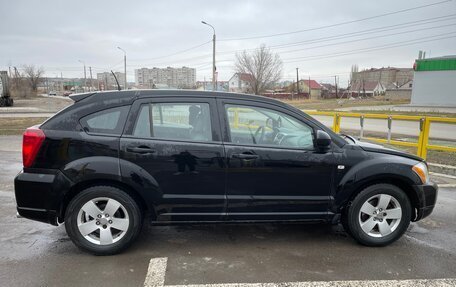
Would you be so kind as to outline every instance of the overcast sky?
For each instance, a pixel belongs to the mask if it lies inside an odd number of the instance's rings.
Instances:
[[[456,54],[456,1],[394,1],[390,0],[374,1],[355,0],[337,1],[322,0],[316,1],[235,1],[117,1],[46,1],[0,0],[0,69],[27,64],[34,64],[44,67],[47,76],[83,77],[83,67],[78,59],[93,67],[93,73],[111,70],[123,72],[123,53],[115,47],[119,46],[127,51],[127,72],[129,81],[134,81],[134,69],[144,67],[190,66],[197,69],[197,80],[211,80],[212,42],[212,29],[200,23],[202,19],[215,26],[217,38],[217,68],[220,80],[228,80],[234,72],[235,51],[245,49],[254,49],[264,44],[279,54],[284,63],[283,79],[292,80],[296,78],[296,67],[300,68],[300,76],[325,82],[334,80],[334,75],[338,75],[341,86],[346,86],[351,65],[357,64],[360,69],[385,66],[412,67],[419,50],[425,50],[430,57]],[[398,11],[436,3],[434,5],[402,12]],[[398,13],[372,18],[384,14],[393,12]],[[289,34],[266,37],[259,37],[285,33]]]

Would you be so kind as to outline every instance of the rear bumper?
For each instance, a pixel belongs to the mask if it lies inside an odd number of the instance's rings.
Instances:
[[[58,225],[58,219],[62,201],[64,195],[71,185],[70,181],[58,170],[48,170],[39,172],[20,172],[16,177],[14,181],[16,202],[17,204],[17,212],[22,217],[30,219],[55,225]]]
[[[17,208],[18,217],[23,218],[25,218],[33,220],[51,224],[54,225],[58,225],[58,219],[56,213],[56,211],[52,210],[38,209],[34,208],[18,207]]]
[[[437,184],[433,183],[430,183],[422,185],[415,185],[414,188],[418,198],[418,204],[414,221],[420,220],[430,215],[434,208],[436,203],[438,192],[438,188]]]

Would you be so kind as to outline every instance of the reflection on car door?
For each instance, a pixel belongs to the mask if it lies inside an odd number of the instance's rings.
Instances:
[[[150,174],[157,183],[159,196],[154,203],[159,220],[182,220],[186,221],[201,220],[220,220],[222,215],[225,211],[225,172],[223,163],[224,153],[218,132],[215,127],[219,126],[217,117],[213,116],[211,109],[215,107],[214,99],[174,99],[170,98],[162,99],[136,101],[132,108],[137,111],[136,121],[131,131],[122,137],[120,158],[138,165]]]
[[[224,138],[224,145],[227,163],[227,178],[226,191],[228,203],[227,210],[228,218],[234,220],[298,220],[326,218],[328,214],[328,205],[330,201],[330,192],[333,170],[333,157],[332,152],[319,152],[313,148],[312,139],[313,130],[308,124],[286,115],[286,111],[274,106],[247,101],[219,100],[219,110],[223,111],[221,117],[225,133]],[[277,129],[286,119],[288,128]],[[286,145],[278,137],[288,137]],[[261,127],[262,123],[269,122],[269,126]],[[262,129],[267,129],[261,140]],[[291,130],[296,126],[295,130],[290,136]]]

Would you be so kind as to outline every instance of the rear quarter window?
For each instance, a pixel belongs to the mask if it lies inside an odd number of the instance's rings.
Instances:
[[[116,135],[121,135],[125,122],[130,106],[123,106],[121,107],[112,108],[93,113],[84,117],[80,119],[80,123],[84,130],[88,133],[98,133]]]

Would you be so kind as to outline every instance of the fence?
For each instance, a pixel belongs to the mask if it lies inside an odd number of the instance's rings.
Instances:
[[[329,116],[333,117],[332,130],[337,133],[340,133],[341,120],[343,117],[358,118],[360,119],[360,132],[359,137],[381,143],[386,143],[394,145],[410,147],[417,147],[417,155],[425,159],[427,155],[427,151],[431,150],[451,152],[456,152],[456,147],[429,144],[429,138],[431,126],[431,123],[439,123],[456,124],[456,118],[434,117],[421,116],[399,115],[373,114],[338,112],[310,111],[304,111],[310,115],[314,115]],[[419,127],[418,142],[402,141],[391,139],[392,131],[392,125],[394,120],[419,122]],[[364,119],[383,119],[387,120],[387,139],[372,137],[364,137]]]

